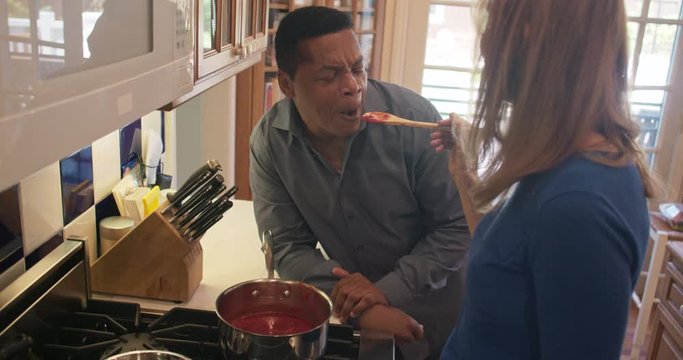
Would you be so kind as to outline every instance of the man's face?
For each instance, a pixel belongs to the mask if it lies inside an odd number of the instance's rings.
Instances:
[[[364,69],[362,56],[357,38],[353,31],[349,29],[302,41],[298,47],[299,54],[306,60],[299,63],[294,79],[281,71],[278,78],[286,95],[292,98],[311,136],[321,139],[347,138],[359,130],[363,99],[367,85],[367,75]]]

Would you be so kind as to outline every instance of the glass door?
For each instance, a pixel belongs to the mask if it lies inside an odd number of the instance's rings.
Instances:
[[[245,53],[248,56],[255,52],[260,51],[266,48],[268,37],[266,36],[267,30],[267,13],[268,5],[267,0],[243,0],[243,8],[242,41]]]
[[[238,61],[240,55],[236,49],[236,30],[237,17],[236,0],[199,0],[197,8],[198,18],[197,29],[198,33],[197,46],[198,50],[196,55],[197,69],[197,80],[218,70],[234,63]]]

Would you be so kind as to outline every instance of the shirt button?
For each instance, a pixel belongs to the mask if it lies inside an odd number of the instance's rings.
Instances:
[[[346,216],[348,222],[349,221],[353,221],[355,218],[356,217],[352,214],[350,214]]]

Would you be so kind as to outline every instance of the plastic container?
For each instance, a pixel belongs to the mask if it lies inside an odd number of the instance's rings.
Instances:
[[[100,256],[104,255],[114,244],[135,227],[133,219],[121,216],[111,216],[113,217],[108,217],[100,221]]]

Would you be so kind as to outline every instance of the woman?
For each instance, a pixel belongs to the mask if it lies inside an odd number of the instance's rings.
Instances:
[[[641,267],[647,240],[649,224],[646,201],[653,187],[636,143],[638,127],[630,118],[626,95],[627,82],[626,19],[623,0],[490,0],[483,2],[481,49],[484,64],[477,107],[470,134],[458,133],[458,140],[469,140],[468,146],[454,145],[450,132],[440,130],[432,134],[432,145],[439,151],[452,146],[450,169],[461,194],[470,194],[468,221],[474,234],[470,256],[465,304],[458,323],[443,351],[442,359],[619,359],[628,313],[630,296]]]

